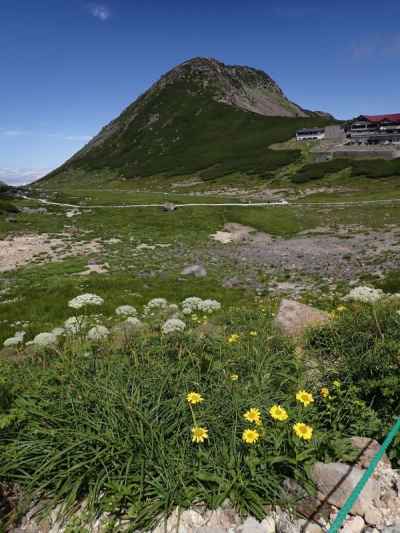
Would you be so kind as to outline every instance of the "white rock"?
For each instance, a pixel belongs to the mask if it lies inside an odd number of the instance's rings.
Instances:
[[[109,329],[104,326],[100,325],[97,325],[89,330],[87,336],[88,339],[92,341],[99,341],[104,339],[108,337],[110,333]]]
[[[265,533],[265,529],[263,526],[263,524],[258,521],[253,517],[248,517],[243,523],[242,525],[237,528],[237,532],[240,533]],[[275,522],[274,525],[275,527]]]
[[[365,514],[364,517],[365,521],[368,525],[375,526],[380,525],[382,522],[382,517],[378,509],[372,507],[372,508],[368,509]]]
[[[23,342],[26,333],[27,332],[21,331],[15,333],[14,337],[9,338],[4,341],[3,345],[4,347],[15,346]]]
[[[360,516],[353,516],[344,523],[342,531],[346,533],[361,533],[365,527],[365,523],[362,517]]]

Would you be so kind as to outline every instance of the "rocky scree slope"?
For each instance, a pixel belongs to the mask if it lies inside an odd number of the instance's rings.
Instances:
[[[319,126],[332,121],[332,117],[324,113],[307,111],[287,99],[278,85],[263,71],[241,66],[228,66],[213,59],[196,58],[185,62],[170,71],[105,127],[82,149],[63,165],[38,182],[45,182],[56,176],[68,180],[79,175],[111,170],[114,177],[131,178],[162,174],[171,175],[198,174],[208,177],[216,177],[236,171],[262,174],[289,163],[297,157],[295,152],[274,152],[266,150],[269,144],[289,139],[299,127]]]

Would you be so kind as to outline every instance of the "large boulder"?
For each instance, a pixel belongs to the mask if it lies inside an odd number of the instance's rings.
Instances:
[[[360,480],[363,474],[363,470],[341,463],[332,463],[326,464],[318,462],[312,467],[312,478],[315,483],[318,490],[318,498],[322,501],[341,508]],[[357,515],[364,516],[367,511],[371,510],[379,500],[380,492],[379,484],[375,480],[370,478],[367,482],[361,494],[353,506],[351,513]]]
[[[328,313],[304,304],[291,300],[283,299],[280,305],[275,321],[276,326],[286,335],[296,337],[302,336],[307,328],[320,325],[329,322],[331,318]]]

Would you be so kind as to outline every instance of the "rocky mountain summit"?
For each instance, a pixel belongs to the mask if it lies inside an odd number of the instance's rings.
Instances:
[[[298,127],[320,125],[333,117],[325,113],[307,111],[289,100],[274,80],[263,71],[244,66],[229,66],[214,59],[195,58],[178,65],[160,78],[153,86],[123,111],[121,115],[107,125],[84,147],[62,166],[48,176],[53,177],[72,170],[91,172],[107,169],[117,170],[120,176],[131,178],[159,174],[181,175],[194,173],[212,168],[217,177],[231,171],[249,168],[254,172],[259,154],[255,153],[260,143],[260,154],[272,143],[290,138]],[[250,160],[243,166],[243,158]],[[227,168],[221,168],[222,160]]]

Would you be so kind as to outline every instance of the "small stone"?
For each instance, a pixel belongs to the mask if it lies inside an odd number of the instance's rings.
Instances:
[[[205,268],[201,265],[195,264],[197,265],[191,265],[187,267],[184,268],[181,272],[182,275],[189,276],[193,276],[198,278],[205,277],[207,276],[207,272]]]
[[[365,523],[362,517],[360,516],[354,516],[349,519],[344,523],[343,528],[343,532],[350,533],[361,533],[365,527]]]
[[[267,517],[261,522],[262,529],[264,533],[275,533],[276,531],[276,524],[274,518],[271,516]]]
[[[177,208],[178,207],[174,204],[169,202],[166,203],[162,205],[162,210],[165,212],[172,212],[176,210]]]
[[[237,528],[237,532],[240,533],[263,533],[266,531],[265,530],[262,524],[254,518],[252,517],[248,517],[242,525]]]
[[[369,525],[375,526],[379,525],[382,521],[382,517],[378,510],[379,509],[373,508],[367,510],[364,516],[365,522]]]

